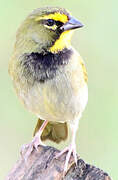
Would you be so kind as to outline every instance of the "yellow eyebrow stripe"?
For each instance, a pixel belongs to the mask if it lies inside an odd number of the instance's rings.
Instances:
[[[64,14],[56,13],[52,14],[46,15],[39,17],[38,17],[34,20],[37,21],[38,21],[42,19],[52,19],[56,21],[61,21],[62,23],[66,23],[68,21],[68,17]]]

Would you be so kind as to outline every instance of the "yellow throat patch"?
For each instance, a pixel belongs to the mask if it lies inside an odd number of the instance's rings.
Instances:
[[[60,39],[57,39],[55,43],[50,49],[51,52],[54,53],[55,53],[64,49],[64,48],[68,48],[71,44],[71,39],[73,31],[69,30],[70,31],[66,31],[61,34],[59,38]]]

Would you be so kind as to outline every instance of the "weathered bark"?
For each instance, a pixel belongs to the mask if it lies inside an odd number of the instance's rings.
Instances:
[[[73,158],[72,156],[70,160],[69,169],[68,171],[64,176],[63,171],[64,165],[66,154],[66,153],[62,155],[59,159],[54,159],[55,155],[59,152],[56,148],[45,146],[47,147],[40,146],[39,149],[39,151],[34,150],[29,158],[26,163],[22,158],[17,162],[15,166],[10,173],[6,179],[7,180],[63,180],[61,179],[66,180],[111,180],[107,173],[104,172],[98,168],[95,167],[91,165],[86,164],[82,159],[78,158],[77,167],[73,162]]]

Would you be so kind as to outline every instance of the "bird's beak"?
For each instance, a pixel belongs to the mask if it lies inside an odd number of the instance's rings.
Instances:
[[[77,18],[71,17],[68,21],[68,22],[64,24],[61,28],[61,30],[65,31],[74,29],[83,27],[83,24],[76,19]]]

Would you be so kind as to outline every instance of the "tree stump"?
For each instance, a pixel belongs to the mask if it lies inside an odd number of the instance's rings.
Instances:
[[[6,180],[111,180],[107,173],[106,173],[102,170],[91,165],[85,163],[82,159],[78,158],[77,165],[77,167],[74,163],[74,160],[72,156],[71,157],[69,164],[69,167],[67,172],[64,176],[63,170],[66,156],[66,153],[62,155],[59,159],[55,159],[55,155],[60,151],[52,147],[46,146],[39,146],[38,151],[35,150],[35,148],[27,161],[27,162],[22,158],[19,160],[18,161],[7,177]]]

